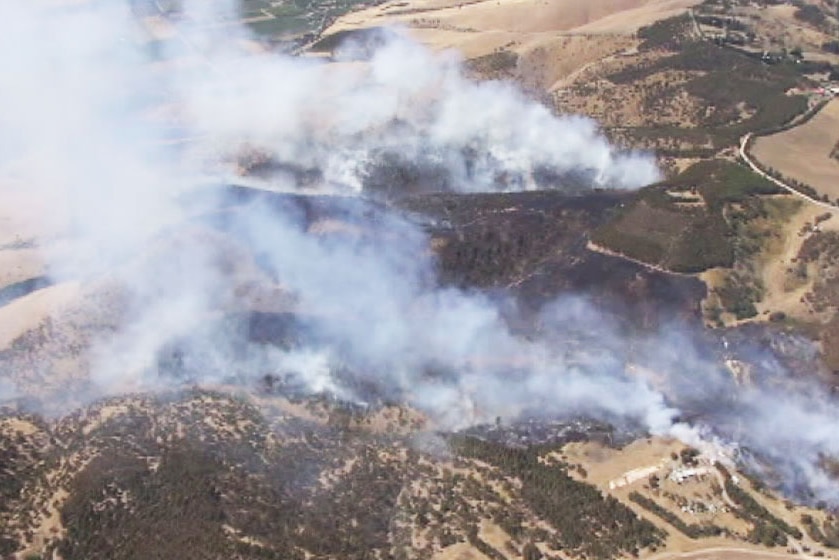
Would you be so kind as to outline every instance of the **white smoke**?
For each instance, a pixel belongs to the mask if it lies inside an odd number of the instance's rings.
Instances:
[[[0,405],[4,404],[9,401],[11,401],[23,395],[22,393],[11,380],[4,379],[0,379]]]
[[[378,154],[397,154],[402,161],[417,162],[444,170],[449,189],[463,191],[536,189],[535,175],[542,170],[557,174],[574,172],[587,174],[595,185],[614,188],[633,188],[654,182],[660,177],[652,158],[638,154],[617,152],[599,133],[593,120],[574,116],[555,116],[546,108],[525,98],[513,85],[499,82],[473,82],[464,77],[459,59],[451,53],[435,54],[395,32],[366,62],[325,63],[288,57],[242,55],[234,51],[210,52],[213,70],[180,82],[186,117],[200,137],[200,150],[211,153],[227,153],[246,143],[282,161],[325,171],[325,183],[334,188],[359,189],[366,166],[373,164]],[[499,176],[514,177],[499,183]]]
[[[815,467],[820,453],[839,453],[832,403],[818,393],[792,395],[766,389],[736,393],[738,410],[718,411],[737,389],[680,329],[629,338],[608,314],[570,294],[544,309],[542,336],[526,339],[510,331],[497,304],[486,295],[438,286],[424,233],[398,215],[356,216],[353,233],[318,235],[294,212],[259,203],[215,216],[228,220],[237,243],[211,231],[183,201],[217,168],[212,165],[249,145],[289,167],[319,170],[323,187],[359,193],[371,167],[383,153],[444,170],[446,187],[462,192],[535,188],[540,173],[558,177],[577,172],[604,186],[631,189],[658,178],[652,159],[613,149],[587,118],[555,115],[505,83],[473,83],[464,77],[459,59],[451,53],[434,54],[396,33],[365,62],[326,63],[269,54],[248,54],[236,45],[247,35],[238,28],[213,26],[219,15],[215,3],[191,1],[177,35],[190,60],[150,64],[133,44],[142,31],[127,6],[116,2],[58,5],[18,0],[0,2],[0,160],[3,183],[49,201],[50,212],[36,217],[59,235],[39,240],[57,280],[80,279],[90,286],[115,286],[125,302],[113,323],[96,335],[89,359],[92,395],[161,386],[172,382],[159,374],[159,356],[172,344],[183,343],[188,350],[177,359],[192,381],[253,380],[265,374],[289,374],[309,392],[328,392],[350,400],[366,398],[354,385],[371,384],[430,413],[442,427],[455,428],[524,415],[583,415],[639,423],[652,433],[673,435],[698,444],[706,438],[704,428],[678,419],[681,403],[708,408],[707,425],[769,457],[789,477],[801,476],[827,497],[834,487]],[[213,330],[213,326],[239,305],[244,286],[259,293],[291,295],[304,327],[314,333],[304,346],[288,349],[250,344],[236,328]],[[173,129],[190,140],[185,148],[168,145]],[[177,117],[173,122],[157,122],[162,105]],[[284,175],[287,188],[300,189],[293,173]],[[742,432],[726,429],[733,419],[745,426]],[[827,426],[801,436],[802,427]]]
[[[170,169],[161,158],[152,158],[149,149],[157,140],[159,134],[138,119],[138,109],[155,90],[147,82],[151,75],[132,45],[134,27],[128,7],[120,2],[75,6],[53,5],[42,2],[3,2],[0,11],[3,22],[0,48],[3,71],[0,75],[0,126],[3,150],[2,171],[4,179],[14,178],[19,186],[49,202],[49,215],[38,215],[39,220],[66,235],[63,239],[74,243],[73,249],[50,254],[54,269],[72,276],[92,270],[126,252],[155,233],[164,224],[179,216],[169,197],[182,183],[175,169]]]

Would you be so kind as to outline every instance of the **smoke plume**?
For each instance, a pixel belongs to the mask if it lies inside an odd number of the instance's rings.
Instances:
[[[610,147],[591,119],[555,115],[503,82],[476,83],[465,78],[460,61],[453,53],[432,53],[395,31],[370,53],[349,46],[333,63],[244,50],[247,33],[234,26],[211,25],[230,9],[199,1],[188,3],[164,59],[150,60],[144,29],[127,5],[116,2],[54,3],[8,0],[0,4],[0,132],[2,196],[41,201],[44,212],[26,214],[55,280],[108,294],[89,341],[84,389],[88,397],[186,382],[253,382],[270,373],[302,390],[360,402],[374,396],[405,401],[427,412],[441,429],[456,429],[494,420],[538,416],[589,416],[632,425],[701,445],[710,440],[752,451],[756,464],[771,465],[790,489],[803,487],[827,498],[836,498],[836,486],[817,468],[822,456],[839,454],[836,404],[816,388],[792,379],[781,367],[765,367],[767,382],[742,388],[685,327],[673,324],[657,333],[628,334],[611,315],[572,293],[542,309],[538,336],[524,337],[510,330],[497,300],[478,292],[440,286],[424,232],[407,218],[384,208],[361,210],[348,202],[341,221],[312,223],[298,207],[203,198],[206,183],[226,179],[244,151],[272,163],[263,185],[278,190],[363,196],[380,187],[392,195],[417,189],[471,192],[590,186],[633,189],[659,178],[652,159]],[[291,315],[300,337],[288,344],[259,344],[247,339],[235,313],[267,309]],[[4,368],[0,392],[24,391]],[[684,411],[696,411],[696,421],[683,420]],[[389,176],[391,168],[414,171]]]

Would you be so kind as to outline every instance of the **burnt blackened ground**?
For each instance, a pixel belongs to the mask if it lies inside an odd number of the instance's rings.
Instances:
[[[357,225],[369,238],[381,242],[383,237],[374,235],[397,217],[425,230],[434,253],[438,282],[468,290],[478,290],[496,296],[511,327],[526,336],[538,328],[538,317],[548,304],[568,294],[592,301],[621,331],[631,335],[676,328],[688,333],[700,352],[719,363],[732,359],[754,364],[755,376],[774,377],[778,371],[807,372],[821,371],[817,348],[806,338],[774,325],[746,326],[723,330],[707,330],[701,321],[700,304],[707,292],[704,283],[690,275],[667,273],[624,258],[598,253],[587,248],[591,233],[617,220],[640,194],[599,190],[573,195],[555,191],[479,194],[432,193],[406,196],[386,204],[353,197],[279,195],[238,188],[230,191],[233,204],[246,209],[248,202],[259,200],[278,212],[298,216],[304,226],[328,218]],[[303,321],[294,321],[288,316],[256,313],[250,320],[250,338],[261,343],[293,344]]]
[[[619,209],[631,199],[631,195],[612,192],[593,192],[583,195],[570,195],[553,191],[526,193],[458,195],[434,194],[404,198],[397,203],[400,207],[426,217],[425,226],[434,240],[441,281],[464,287],[511,292],[527,309],[536,310],[560,295],[570,293],[588,298],[604,307],[618,311],[637,327],[652,327],[677,317],[687,320],[698,316],[700,302],[705,295],[704,284],[693,278],[663,273],[624,259],[594,252],[588,249],[589,233],[612,218]]]
[[[25,296],[33,292],[50,286],[52,282],[47,276],[38,276],[33,278],[28,279],[0,288],[0,306],[5,305],[17,299]]]
[[[614,426],[600,421],[581,419],[548,420],[534,417],[509,424],[498,423],[490,425],[480,425],[463,430],[460,434],[512,448],[526,448],[534,445],[545,446],[561,446],[570,442],[593,441],[610,446],[621,446],[647,434],[643,430],[624,425],[618,430]]]
[[[355,197],[290,195],[236,187],[225,188],[220,211],[208,214],[207,220],[220,229],[236,235],[235,226],[254,203],[300,223],[304,228],[319,220],[337,220],[359,226],[361,231],[370,233],[387,227],[389,220],[406,219],[426,231],[435,252],[440,283],[471,289],[512,294],[528,308],[535,310],[564,292],[581,295],[631,316],[636,325],[653,326],[676,316],[685,320],[699,316],[699,302],[706,296],[703,283],[691,277],[667,274],[624,259],[594,252],[586,248],[591,231],[609,221],[633,198],[631,194],[606,191],[574,195],[556,191],[478,194],[427,193],[394,199],[388,204]]]

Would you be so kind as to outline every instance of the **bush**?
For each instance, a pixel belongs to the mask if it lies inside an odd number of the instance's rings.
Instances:
[[[811,24],[817,27],[822,26],[826,20],[826,16],[818,6],[810,4],[801,4],[795,12],[794,17],[800,20]]]
[[[779,532],[787,534],[796,539],[801,539],[803,535],[799,529],[790,525],[783,520],[775,516],[760,504],[746,491],[729,479],[725,483],[725,489],[731,499],[741,507],[740,515],[752,521],[756,525],[749,539],[758,539],[752,542],[764,542],[770,539],[775,543],[782,546],[786,544],[786,538],[783,539],[783,543],[780,542]]]
[[[528,507],[557,530],[562,547],[596,558],[611,558],[660,544],[666,535],[649,522],[640,518],[630,509],[611,496],[605,496],[593,485],[577,481],[569,476],[564,465],[547,465],[539,460],[541,449],[536,446],[524,449],[512,448],[471,437],[457,437],[452,440],[452,447],[461,455],[481,460],[502,469],[506,474],[518,478],[521,483],[521,495]]]

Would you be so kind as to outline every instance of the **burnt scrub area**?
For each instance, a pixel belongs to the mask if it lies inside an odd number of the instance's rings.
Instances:
[[[427,225],[439,260],[439,270],[443,281],[476,288],[503,288],[518,284],[532,274],[543,264],[551,260],[569,261],[583,243],[585,232],[605,216],[606,212],[618,202],[614,195],[607,194],[576,198],[543,192],[515,194],[430,195],[405,199],[400,202],[403,207],[432,218]]]
[[[394,202],[407,196],[432,195],[443,193],[459,195],[463,184],[480,185],[481,194],[504,194],[528,192],[557,191],[563,193],[588,194],[597,186],[594,170],[574,169],[562,171],[546,166],[538,166],[529,173],[505,168],[503,163],[476,147],[466,147],[443,154],[433,150],[416,153],[408,153],[392,148],[378,150],[371,154],[371,161],[367,164],[362,181],[365,194],[372,198]],[[417,134],[412,130],[407,128],[406,133]],[[408,126],[396,124],[392,126]]]
[[[619,312],[633,315],[638,325],[654,325],[667,317],[680,316],[687,318],[697,315],[699,303],[705,294],[702,283],[694,279],[659,272],[621,258],[593,252],[587,248],[590,232],[610,222],[631,201],[633,195],[610,192],[595,192],[583,195],[573,195],[544,191],[528,193],[457,195],[438,194],[405,198],[398,202],[401,207],[428,217],[426,227],[432,237],[432,245],[438,260],[438,270],[442,281],[468,289],[476,288],[513,293],[526,308],[537,309],[565,292],[582,295],[604,306]]]
[[[493,294],[512,295],[525,309],[535,311],[565,293],[584,296],[602,305],[637,318],[639,325],[654,325],[675,315],[686,319],[698,317],[699,303],[705,295],[704,285],[697,279],[660,272],[625,259],[588,250],[591,233],[615,221],[639,196],[634,193],[595,190],[576,195],[558,191],[471,194],[427,193],[402,196],[385,203],[354,197],[289,195],[228,186],[202,219],[214,227],[245,242],[236,228],[254,202],[274,213],[297,221],[306,231],[319,222],[344,223],[355,233],[354,243],[401,243],[405,235],[422,230],[428,238],[438,283]],[[279,321],[276,333],[273,325],[276,318],[253,315],[250,328],[255,337],[266,343],[294,339],[294,326],[289,332],[289,316]]]

